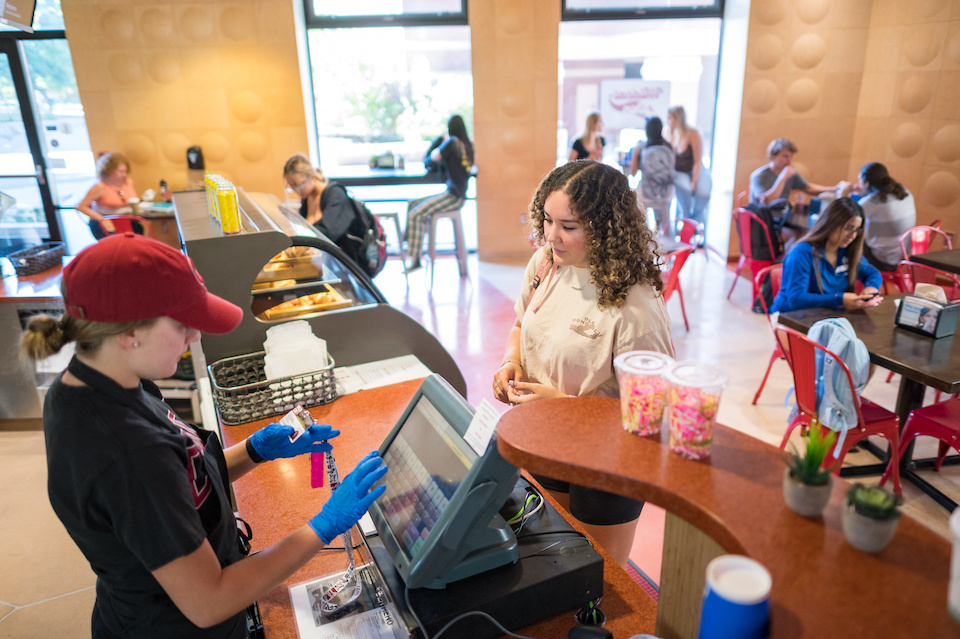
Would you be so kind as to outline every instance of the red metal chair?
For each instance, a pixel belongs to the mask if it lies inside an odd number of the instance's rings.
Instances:
[[[960,279],[954,274],[922,264],[903,259],[898,265],[896,273],[901,284],[901,291],[908,293],[913,293],[918,283],[924,283],[933,284],[942,288],[948,300],[960,299]]]
[[[729,299],[731,295],[743,268],[749,267],[751,271],[751,283],[753,287],[753,295],[751,299],[755,300],[758,292],[755,279],[757,274],[764,268],[773,264],[774,260],[757,260],[752,257],[751,236],[752,225],[757,224],[763,229],[770,255],[774,255],[774,244],[771,238],[770,230],[757,215],[744,208],[738,208],[733,211],[733,219],[739,233],[740,257],[735,272],[735,276],[727,297]]]
[[[141,217],[133,215],[111,215],[104,217],[100,224],[103,231],[107,234],[112,234],[104,227],[103,220],[108,220],[112,222],[115,229],[114,233],[120,233],[133,232],[137,234],[144,235],[156,239],[148,221]]]
[[[774,264],[763,269],[758,273],[755,279],[756,289],[762,292],[759,296],[760,302],[764,312],[767,316],[772,331],[774,331],[775,341],[775,346],[765,373],[760,385],[753,399],[752,404],[756,405],[764,387],[774,363],[780,359],[786,359],[779,342],[776,338],[776,323],[772,321],[769,315],[769,310],[762,293],[763,288],[763,282],[769,278],[770,283],[773,296],[775,298],[779,291],[782,279],[782,264]]]
[[[668,269],[663,272],[664,281],[663,298],[665,303],[669,300],[675,289],[680,301],[682,314],[686,328],[689,332],[689,324],[686,316],[682,292],[679,279],[679,274],[683,265],[689,256],[694,251],[694,247],[686,247],[669,253],[664,256],[665,263],[668,265]]]
[[[850,388],[854,388],[851,374],[845,363],[825,347],[809,339],[803,334],[789,328],[778,326],[775,333],[793,373],[795,393],[798,411],[788,427],[780,447],[784,450],[793,430],[800,425],[805,431],[817,414],[816,379],[816,354],[818,350],[837,361],[843,368]],[[855,396],[854,400],[858,421],[857,427],[848,430],[837,460],[841,462],[849,450],[858,442],[872,435],[882,435],[890,444],[890,460],[900,459],[899,420],[897,415],[864,398]],[[891,470],[895,493],[901,493],[899,470],[895,464]],[[824,461],[825,466],[832,463],[835,442]],[[839,474],[839,466],[835,472]]]
[[[883,486],[890,475],[897,475],[901,456],[909,443],[918,436],[928,436],[936,438],[940,441],[937,458],[934,467],[935,472],[939,470],[948,451],[952,448],[960,453],[960,399],[956,398],[913,410],[909,415],[903,431],[900,436],[900,454],[889,461],[886,469],[878,485]]]
[[[937,226],[915,226],[902,234],[899,239],[903,259],[908,260],[913,254],[927,253],[930,249],[930,244],[933,239],[938,236],[944,241],[946,250],[952,249],[952,244],[948,235]]]
[[[675,239],[680,242],[696,247],[703,243],[705,237],[703,224],[690,218],[677,218],[675,225]]]

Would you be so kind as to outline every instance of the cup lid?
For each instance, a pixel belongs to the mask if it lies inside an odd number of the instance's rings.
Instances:
[[[729,554],[717,557],[710,561],[706,570],[706,586],[725,599],[741,604],[750,605],[763,601],[769,597],[772,581],[771,575],[764,565],[751,558],[740,555]]]
[[[697,361],[688,360],[675,363],[665,374],[667,379],[672,383],[688,387],[705,388],[722,387],[726,385],[729,376],[718,368],[710,364]]]
[[[635,374],[649,375],[662,374],[668,367],[674,363],[674,359],[667,355],[656,351],[648,351],[638,350],[623,353],[617,356],[614,360],[615,369]]]

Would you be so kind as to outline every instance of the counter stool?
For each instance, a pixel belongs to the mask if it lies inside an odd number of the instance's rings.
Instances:
[[[460,277],[467,277],[467,253],[462,225],[461,212],[463,203],[455,209],[440,211],[432,214],[429,228],[428,253],[430,260],[430,276],[431,288],[433,283],[433,276],[436,257],[436,251],[435,240],[438,220],[446,218],[451,220],[453,227],[456,253],[458,261]]]
[[[398,253],[405,262],[406,260],[406,253],[403,246],[403,235],[399,219],[399,212],[387,212],[385,213],[374,213],[375,218],[379,221],[384,220],[388,220],[392,221],[396,229],[398,242]]]

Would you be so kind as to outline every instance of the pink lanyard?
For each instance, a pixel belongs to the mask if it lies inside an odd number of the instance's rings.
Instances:
[[[546,284],[543,288],[543,294],[540,298],[539,302],[531,307],[531,312],[537,312],[544,302],[547,296],[547,291],[555,273],[556,273],[558,266],[554,261]],[[537,291],[543,283],[540,271],[538,267],[538,273],[534,282],[534,290],[531,296],[531,301]]]

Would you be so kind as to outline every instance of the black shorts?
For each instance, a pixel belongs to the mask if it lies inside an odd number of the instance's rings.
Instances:
[[[532,474],[536,481],[547,490],[560,493],[568,493],[570,497],[569,511],[578,521],[592,525],[615,525],[634,521],[640,516],[644,502],[599,490]]]

